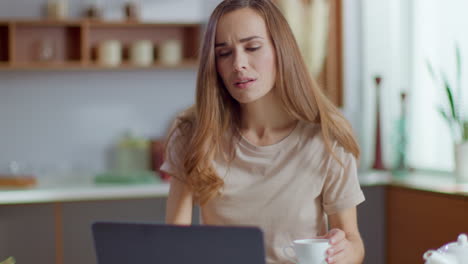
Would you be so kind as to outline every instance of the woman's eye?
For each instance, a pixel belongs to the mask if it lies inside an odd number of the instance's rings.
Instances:
[[[256,46],[258,47],[252,47],[246,48],[246,50],[251,51],[255,51],[261,48],[261,46]]]
[[[229,51],[221,51],[220,53],[219,51],[217,55],[220,57],[226,57],[228,56],[233,52]]]

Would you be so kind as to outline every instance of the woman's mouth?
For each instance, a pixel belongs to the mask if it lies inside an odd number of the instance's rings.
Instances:
[[[248,87],[252,86],[256,79],[250,78],[246,78],[244,79],[236,80],[236,82],[234,84],[237,88],[242,89],[248,88]]]

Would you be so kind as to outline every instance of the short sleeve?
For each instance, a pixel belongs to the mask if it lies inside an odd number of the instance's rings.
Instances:
[[[323,200],[322,200],[324,211],[328,214],[333,214],[346,209],[356,206],[365,200],[363,193],[361,189],[358,177],[356,159],[351,153],[345,151],[344,148],[335,144],[333,150],[343,164],[343,167],[332,155],[329,159],[327,166],[328,166],[322,194]]]
[[[160,170],[170,175],[171,176],[176,177],[180,179],[183,179],[184,172],[183,167],[183,156],[184,156],[182,139],[179,131],[177,129],[168,139],[164,162],[163,163],[160,168]]]

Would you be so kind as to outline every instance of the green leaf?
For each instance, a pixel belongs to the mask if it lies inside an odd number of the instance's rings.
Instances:
[[[461,54],[460,49],[457,42],[455,49],[456,55],[456,60],[457,76],[457,80],[459,85],[460,85],[461,75],[461,66],[462,68],[461,61]],[[460,86],[459,89],[461,88]]]
[[[445,88],[449,102],[450,106],[451,113],[454,120],[458,120],[454,102],[453,93],[447,78],[443,72],[442,75],[441,73],[443,79]]]
[[[442,106],[439,106],[437,110],[438,110],[438,111],[442,116],[449,124],[450,126],[452,121],[452,120],[443,108]]]
[[[429,61],[426,61],[426,65],[430,74],[430,75],[434,82],[437,82],[437,77],[434,70],[433,69],[433,68]]]

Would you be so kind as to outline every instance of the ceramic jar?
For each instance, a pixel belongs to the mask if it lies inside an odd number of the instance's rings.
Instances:
[[[130,46],[129,53],[130,64],[137,66],[151,66],[153,63],[154,58],[154,54],[153,43],[149,40],[141,40],[133,42]]]
[[[107,40],[100,43],[99,42],[98,49],[98,64],[104,66],[113,67],[118,66],[121,64],[122,60],[122,45],[120,41],[114,40]]]
[[[171,40],[167,40],[160,44],[159,51],[159,58],[161,63],[167,65],[174,65],[179,64],[182,60],[182,44],[180,40],[177,40],[173,39]]]

